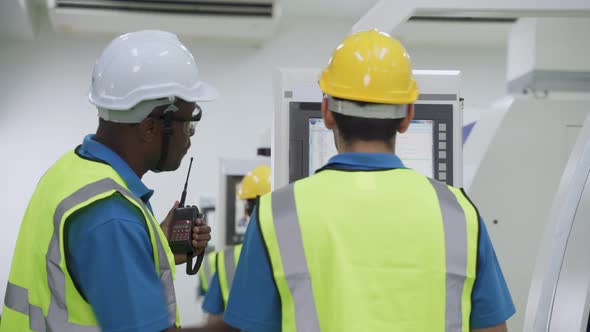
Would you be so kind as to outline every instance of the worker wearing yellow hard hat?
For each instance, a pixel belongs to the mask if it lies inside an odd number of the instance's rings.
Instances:
[[[260,165],[248,173],[243,179],[241,183],[237,194],[238,198],[245,201],[245,217],[248,221],[256,202],[256,198],[270,192],[271,186],[270,182],[271,170],[269,166],[264,165]],[[207,254],[204,259],[203,264],[203,269],[200,274],[199,295],[204,297],[208,291],[217,270],[217,260],[219,252],[215,251]],[[225,291],[224,301],[226,304],[228,295]],[[212,308],[210,310],[215,312],[221,309]],[[210,296],[210,298],[216,298],[216,296]],[[236,246],[236,248],[241,248],[241,246]],[[210,300],[208,302],[217,303]]]
[[[243,179],[237,194],[238,197],[246,202],[245,211],[247,217],[250,217],[256,202],[257,197],[261,196],[271,191],[271,170],[269,166],[265,165],[260,165],[247,174]]]
[[[515,311],[488,234],[475,207],[463,191],[426,177],[406,167],[395,154],[396,135],[406,132],[414,115],[414,104],[420,94],[412,73],[410,57],[399,41],[382,32],[371,30],[351,34],[335,50],[319,81],[320,88],[323,93],[322,114],[326,127],[333,130],[338,154],[314,175],[264,195],[260,198],[249,224],[224,317],[226,323],[238,329],[249,331],[318,332],[375,331],[434,332],[502,331],[506,330],[505,322]]]
[[[229,294],[241,251],[243,245],[241,245],[231,246],[223,250],[216,253],[216,257],[215,272],[210,282],[208,283],[209,287],[203,303],[203,310],[211,315],[210,320],[218,320],[226,309]],[[245,209],[246,219],[249,220],[256,204],[257,198],[271,191],[271,170],[269,166],[265,165],[260,165],[252,170],[243,178],[237,193],[238,198],[245,200]]]

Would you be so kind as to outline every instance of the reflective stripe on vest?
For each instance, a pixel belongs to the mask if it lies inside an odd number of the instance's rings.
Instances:
[[[272,212],[276,235],[280,251],[280,254],[288,284],[293,300],[295,308],[295,323],[298,331],[315,332],[320,331],[316,307],[309,272],[306,260],[295,202],[293,183],[276,191],[272,192]]]
[[[463,209],[459,204],[455,196],[446,185],[436,180],[430,179],[431,183],[435,189],[440,205],[443,222],[445,241],[446,273],[446,307],[445,324],[447,332],[456,331],[461,331],[463,326],[462,317],[462,297],[465,279],[464,275],[467,268],[467,232],[466,227],[467,221]]]
[[[68,319],[68,313],[66,305],[65,284],[65,276],[59,265],[62,259],[60,252],[60,225],[65,213],[74,207],[96,196],[113,191],[117,192],[140,206],[146,216],[152,216],[143,202],[133,194],[110,178],[106,178],[85,186],[63,200],[58,206],[54,214],[54,230],[46,257],[48,284],[51,295],[47,318],[43,314],[42,309],[29,303],[27,290],[9,282],[5,300],[6,307],[29,316],[30,329],[34,331],[61,332],[88,332],[101,331],[97,326],[86,326],[70,323]],[[159,274],[161,283],[164,289],[170,324],[174,325],[176,321],[176,302],[171,270],[160,238],[156,233],[154,237],[157,246]],[[160,227],[152,218],[148,218],[152,228]]]
[[[320,332],[320,327],[308,265],[306,260],[296,203],[294,191],[294,183],[275,191],[271,195],[273,224],[283,269],[294,306],[295,331]],[[445,332],[459,332],[464,330],[464,324],[470,324],[462,320],[462,301],[467,263],[467,220],[462,208],[454,194],[446,185],[434,180],[430,180],[439,200],[443,223],[445,242],[446,287],[445,300],[446,305],[445,320]]]
[[[223,251],[218,253],[217,262],[218,278],[219,278],[221,293],[225,308],[227,305],[231,288],[235,274],[242,246],[243,245],[236,245],[236,246],[227,248]]]
[[[9,280],[7,287],[5,297],[5,305],[9,308],[28,316],[30,324],[30,329],[34,331],[44,332],[46,331],[45,318],[42,309],[39,307],[28,303],[28,290],[13,284]]]

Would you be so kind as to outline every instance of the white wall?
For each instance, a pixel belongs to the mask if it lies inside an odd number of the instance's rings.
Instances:
[[[557,188],[572,148],[572,142],[588,113],[589,100],[543,100],[516,98],[499,125],[495,136],[488,142],[489,146],[476,174],[469,194],[477,205],[495,245],[496,252],[512,294],[518,312],[510,322],[509,326],[512,331],[522,331],[531,278],[545,228]]]
[[[445,48],[439,47],[431,47],[424,45],[409,45],[407,47],[415,69],[457,69],[462,71],[461,94],[465,101],[464,123],[469,123],[476,120],[479,116],[479,109],[487,108],[495,101],[506,94],[505,81],[506,54],[507,50],[504,46],[489,48],[472,48],[465,46],[458,46]]]
[[[2,227],[0,234],[0,285],[5,285],[19,225],[29,199],[38,180],[46,169],[63,153],[79,144],[85,134],[93,132],[97,124],[95,112],[85,98],[94,60],[111,37],[59,37],[44,35],[33,42],[0,42],[0,142],[2,185],[0,189],[0,210],[3,214]],[[196,157],[187,201],[197,203],[200,193],[215,194],[217,190],[218,158],[252,158],[263,133],[270,127],[272,107],[272,70],[275,66],[304,67],[320,67],[326,64],[332,50],[354,23],[354,19],[300,19],[295,22],[284,22],[276,39],[261,48],[255,48],[186,41],[199,63],[204,78],[218,87],[222,94],[219,100],[205,105],[203,121],[199,126],[189,155]],[[485,105],[504,93],[505,49],[432,48],[422,45],[408,45],[416,69],[461,69],[464,73],[463,95],[467,105]],[[157,218],[163,218],[174,201],[179,197],[187,165],[186,161],[179,172],[164,174],[147,174],[144,179],[148,186],[156,190],[152,203]],[[200,309],[195,299],[197,278],[185,276],[183,265],[178,272],[177,290],[183,325],[192,324],[201,321]],[[4,298],[4,286],[0,286],[0,298]]]

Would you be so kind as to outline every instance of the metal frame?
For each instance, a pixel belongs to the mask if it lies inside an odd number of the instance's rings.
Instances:
[[[242,237],[236,238],[234,217],[235,213],[235,190],[228,190],[228,186],[233,185],[235,189],[235,183],[254,168],[262,164],[266,165],[270,165],[270,159],[265,157],[260,157],[252,159],[232,159],[226,158],[220,160],[219,189],[217,197],[216,212],[216,218],[217,224],[215,230],[215,241],[216,247],[220,250],[224,249],[227,245],[235,244],[236,241],[240,241]]]
[[[586,332],[590,305],[590,255],[588,255],[587,236],[590,232],[589,214],[590,204],[590,116],[588,116],[580,133],[562,177],[551,211],[539,254],[530,288],[525,320],[524,331],[531,332],[561,331],[578,332]]]
[[[321,102],[322,95],[317,85],[320,69],[289,69],[281,68],[276,71],[274,79],[275,93],[275,110],[273,114],[272,141],[272,150],[271,163],[273,171],[273,190],[289,183],[289,177],[290,139],[289,135],[290,125],[290,103],[295,102]],[[463,178],[462,167],[462,108],[459,98],[459,91],[460,71],[446,71],[414,70],[414,74],[421,92],[420,98],[415,104],[440,105],[452,105],[453,109],[452,129],[453,137],[453,157],[452,161],[453,169],[452,179],[455,186],[461,186]]]

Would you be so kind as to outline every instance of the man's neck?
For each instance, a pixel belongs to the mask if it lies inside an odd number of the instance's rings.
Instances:
[[[351,152],[372,153],[386,153],[395,154],[395,144],[394,142],[390,145],[384,142],[378,141],[356,141],[349,144],[344,144],[337,150],[341,153]]]
[[[124,147],[108,139],[97,134],[92,139],[104,145],[109,148],[117,154],[121,159],[125,161],[128,165],[140,179],[148,170],[142,167],[141,163],[137,162],[137,158],[133,157],[132,153],[129,153],[130,149]]]

